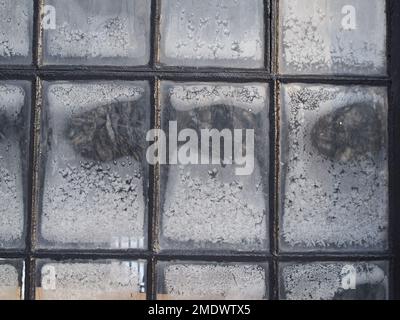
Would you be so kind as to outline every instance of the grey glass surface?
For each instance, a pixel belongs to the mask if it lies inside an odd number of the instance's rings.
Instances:
[[[150,44],[150,1],[144,0],[116,0],[112,1],[106,0],[45,0],[45,5],[54,7],[55,17],[55,27],[43,27],[43,64],[107,65],[130,66],[147,64],[149,60]]]
[[[280,294],[280,299],[295,300],[384,300],[388,298],[388,263],[381,261],[379,262],[324,262],[302,263],[284,263],[280,264],[280,277],[281,281]]]
[[[280,67],[280,73],[287,74],[340,74],[353,75],[386,75],[386,23],[385,0],[282,0],[280,4],[280,51],[279,55]]]
[[[189,152],[199,164],[191,162],[181,163],[179,156],[176,164],[165,165],[161,166],[161,249],[196,249],[248,251],[264,250],[268,249],[268,208],[269,146],[269,90],[267,84],[249,83],[242,84],[222,83],[190,83],[162,82],[161,87],[162,128],[167,135],[167,140],[174,140],[173,133],[169,134],[172,122],[176,121],[177,131],[180,135],[189,127],[197,136],[194,140],[198,144]],[[226,138],[219,135],[225,128],[230,138],[238,131],[244,144],[234,146],[247,158],[246,165],[239,165],[235,153],[225,158],[225,154],[232,145],[225,145]],[[202,137],[202,132],[206,129],[218,131],[215,140],[221,142],[220,148],[226,151],[216,154],[219,149],[210,146],[211,150],[202,147],[202,143],[208,139]],[[169,153],[170,159],[185,153],[186,143],[179,142],[176,149]],[[241,176],[237,170],[246,166],[250,169]],[[215,162],[211,161],[211,153],[218,157]],[[253,132],[254,139],[250,141],[251,137],[249,131]],[[203,157],[207,159],[207,163],[202,162]]]
[[[21,248],[25,246],[25,218],[29,199],[28,196],[28,174],[31,107],[30,103],[31,95],[31,86],[29,82],[25,81],[0,81],[0,248]]]
[[[0,65],[5,64],[30,64],[32,61],[32,47],[33,21],[33,1],[29,0],[2,0],[0,3]]]
[[[38,260],[37,267],[37,276],[36,299],[41,300],[132,300],[145,299],[146,285],[146,262],[141,260],[137,261],[103,260],[65,261]]]
[[[24,292],[23,275],[24,264],[23,260],[11,259],[0,259],[0,300],[22,300]]]
[[[81,82],[45,82],[44,87],[45,106],[42,115],[41,146],[42,151],[40,177],[42,186],[40,195],[39,222],[39,247],[64,248],[141,249],[147,247],[147,209],[148,167],[144,154],[146,145],[145,136],[150,123],[149,88],[147,82],[141,81],[135,82],[113,81]]]
[[[268,266],[262,264],[230,263],[181,262],[161,262],[157,264],[158,278],[158,293],[157,298],[163,300],[260,300],[268,298],[268,290],[266,284],[266,278],[268,278]]]
[[[188,66],[199,67],[208,66],[242,68],[262,68],[264,64],[264,16],[263,1],[259,0],[241,1],[233,0],[219,1],[207,0],[203,1],[185,0],[162,0],[161,5],[161,25],[160,60],[162,64],[178,66]]]
[[[281,148],[281,213],[280,226],[281,248],[286,251],[317,250],[321,251],[338,250],[386,250],[388,245],[388,189],[387,120],[387,91],[384,87],[287,84],[282,87]]]

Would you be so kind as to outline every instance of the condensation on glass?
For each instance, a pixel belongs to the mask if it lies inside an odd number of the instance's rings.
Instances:
[[[286,251],[317,250],[386,250],[388,245],[388,176],[387,141],[387,90],[383,87],[353,86],[309,85],[296,83],[283,85],[281,103],[282,112],[281,125],[281,228],[281,248]]]
[[[41,117],[41,145],[39,210],[39,246],[53,248],[92,248],[113,249],[146,248],[147,235],[146,218],[147,214],[148,168],[144,155],[146,146],[145,136],[150,124],[149,87],[147,82],[104,81],[90,82],[75,81],[73,82],[44,82],[44,105]]]
[[[23,248],[25,240],[24,238],[25,230],[25,214],[29,200],[28,195],[28,177],[30,122],[30,115],[31,83],[24,81],[0,81],[0,248]]]
[[[286,263],[281,263],[279,269],[279,274],[281,282],[280,291],[280,298],[290,300],[386,300],[388,297],[388,263],[383,261],[372,261],[368,262],[323,262],[301,263],[292,262]]]
[[[0,3],[0,64],[30,64],[32,59],[32,44],[33,16],[33,1],[29,0],[2,0]]]
[[[37,300],[144,300],[146,297],[146,262],[141,260],[135,261],[101,260],[86,260],[82,261],[78,260],[64,261],[38,260],[36,272],[37,273],[35,294]]]
[[[388,299],[392,264],[386,257],[390,255],[388,209],[388,145],[387,46],[387,11],[389,0],[278,0],[276,15],[267,0],[159,0],[0,0],[0,62],[3,78],[26,78],[36,75],[54,81],[37,81],[34,93],[31,81],[0,80],[0,252],[0,299],[23,299],[33,281],[36,299],[145,299],[147,286],[160,299],[268,299],[271,291],[282,299],[344,299],[373,300]],[[246,164],[232,165],[222,160],[209,164],[166,164],[157,169],[149,191],[150,176],[149,165],[145,156],[148,145],[145,138],[152,119],[166,132],[166,158],[203,159],[202,141],[192,150],[186,144],[191,137],[181,130],[189,129],[200,137],[203,129],[254,130],[254,149],[252,153],[243,130],[244,158],[253,166],[250,174],[238,175],[236,170]],[[93,67],[110,67],[114,71],[149,65],[152,47],[157,68],[157,77],[145,76],[154,83],[155,97],[147,81],[121,81],[105,70],[102,76],[113,81],[56,81],[64,74],[61,69],[50,71],[49,66],[83,66],[80,77],[89,79]],[[354,77],[383,80],[382,86],[307,84],[289,82],[290,74],[304,77],[318,75],[326,82],[357,82]],[[231,82],[172,82],[184,74],[182,67],[193,67],[209,81],[220,81],[230,69],[244,75]],[[277,71],[281,77],[268,73],[270,54],[266,40],[278,44]],[[280,138],[276,150],[276,181],[270,178],[270,140]],[[260,82],[263,77],[276,85],[277,106],[272,111],[268,84]],[[160,219],[152,225],[154,252],[148,249],[148,214]],[[269,230],[276,230],[277,239],[273,256],[269,257]],[[74,257],[89,250],[92,254],[78,260],[59,260],[65,250]],[[269,221],[270,198],[278,201],[276,220]],[[144,260],[131,260],[128,249],[138,249]],[[24,261],[16,256],[32,261],[35,274],[25,272]],[[218,151],[234,150],[238,144],[225,145],[225,133]],[[319,259],[320,254],[347,254],[346,258]],[[206,261],[199,255],[211,252],[219,262]],[[185,261],[170,261],[177,251],[187,256]],[[226,254],[238,254],[238,262],[225,262]],[[37,52],[39,69],[32,67],[32,52]],[[147,262],[156,261],[147,283]],[[148,194],[158,201],[150,213]],[[38,259],[36,250],[43,250],[49,259]],[[278,132],[270,132],[270,120],[275,122]],[[349,81],[336,79],[338,75],[353,76]],[[32,250],[25,250],[25,244],[32,240]],[[172,80],[158,83],[158,76]],[[35,135],[35,149],[29,138]],[[30,119],[35,112],[39,119]]]
[[[0,259],[0,300],[22,300],[24,292],[23,277],[24,262],[21,260]]]
[[[262,68],[264,64],[264,9],[262,0],[239,1],[235,0],[219,1],[207,0],[203,1],[181,0],[163,0],[161,4],[161,28],[160,51],[160,60],[162,64],[178,66],[186,66],[201,67],[208,66],[246,68]]]
[[[280,4],[280,73],[289,74],[343,74],[366,75],[386,75],[386,23],[385,0],[282,0]]]
[[[162,128],[167,136],[169,165],[161,166],[161,249],[199,249],[216,250],[221,249],[243,251],[267,250],[268,246],[268,215],[269,137],[269,90],[267,84],[249,83],[183,83],[166,81],[161,83]],[[205,130],[215,130],[219,133],[211,138],[202,135]],[[242,151],[243,159],[239,159],[236,152],[228,153],[228,149]],[[237,172],[240,168],[245,169],[242,176]],[[205,141],[209,141],[209,148],[202,146]],[[193,132],[188,134],[184,129],[189,129]],[[214,156],[218,158],[213,161]]]
[[[109,65],[130,66],[147,64],[149,60],[150,44],[150,1],[144,0],[116,0],[112,1],[106,0],[71,0],[67,1],[61,0],[45,0],[46,8],[42,26],[43,32],[43,64]]]
[[[236,263],[216,263],[194,262],[159,262],[157,266],[158,278],[158,285],[157,300],[260,300],[267,299],[268,295],[267,281],[268,277],[268,266],[264,264]]]

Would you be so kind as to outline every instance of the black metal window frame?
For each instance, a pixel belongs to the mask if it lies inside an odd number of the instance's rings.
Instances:
[[[365,261],[384,260],[390,262],[389,299],[400,299],[400,202],[400,122],[400,35],[400,0],[386,0],[387,24],[387,42],[388,76],[378,77],[317,75],[283,75],[278,73],[278,41],[279,37],[278,18],[279,0],[264,0],[265,36],[265,63],[263,69],[211,68],[169,67],[158,64],[160,32],[160,10],[162,0],[151,0],[151,50],[149,66],[142,67],[76,66],[68,65],[58,66],[42,65],[41,60],[42,52],[41,47],[42,31],[40,27],[40,15],[44,0],[32,0],[34,4],[34,27],[32,43],[33,64],[29,65],[0,65],[0,80],[29,80],[32,86],[31,134],[29,170],[29,204],[26,214],[26,245],[24,250],[0,249],[0,258],[11,259],[23,259],[25,263],[25,287],[24,298],[28,300],[35,299],[36,277],[36,259],[73,260],[119,259],[124,260],[142,259],[147,261],[147,278],[146,289],[147,299],[154,300],[157,294],[157,278],[156,269],[157,261],[193,261],[266,263],[269,267],[268,286],[270,299],[275,300],[279,299],[279,284],[278,263],[285,261],[307,262],[318,261]],[[74,250],[40,249],[35,248],[38,212],[37,201],[40,191],[38,187],[40,116],[42,104],[42,82],[55,80],[147,80],[151,87],[151,118],[152,128],[160,128],[160,81],[165,80],[185,81],[257,82],[269,83],[270,89],[270,135],[269,220],[270,250],[258,252],[196,251],[178,250],[158,251],[160,211],[159,198],[160,190],[160,166],[150,166],[150,174],[148,230],[148,250],[129,249],[119,250],[90,250],[78,249]],[[317,252],[291,253],[280,253],[279,248],[278,184],[279,180],[279,133],[280,129],[279,116],[279,84],[295,82],[322,84],[349,85],[354,84],[381,86],[388,88],[389,104],[388,120],[389,138],[389,235],[390,249],[385,252],[369,252],[321,253]]]

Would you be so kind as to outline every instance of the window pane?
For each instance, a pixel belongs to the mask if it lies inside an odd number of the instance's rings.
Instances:
[[[335,263],[331,262],[316,262],[314,263],[284,263],[280,265],[281,290],[280,295],[281,299],[296,300],[383,300],[388,298],[388,262],[339,262]]]
[[[17,81],[8,81],[6,82],[0,82],[0,248],[21,248],[24,244],[24,221],[26,207],[28,203],[28,180],[29,140],[30,132],[29,128],[30,116],[30,100],[31,88],[29,82]]]
[[[146,262],[142,261],[116,261],[112,260],[92,261],[73,261],[53,262],[49,260],[39,260],[37,267],[37,276],[36,299],[39,300],[141,300],[145,299]]]
[[[32,43],[33,15],[33,1],[29,0],[2,0],[0,3],[0,64],[30,64],[32,58],[31,41]]]
[[[385,88],[375,87],[351,86],[347,87],[324,85],[287,84],[282,87],[282,114],[281,153],[282,170],[281,183],[282,202],[281,237],[283,249],[291,251],[302,250],[348,250],[352,249],[373,250],[382,250],[387,248],[388,227],[388,178],[387,155],[387,93]]]
[[[197,299],[204,300],[257,300],[266,299],[268,295],[266,285],[266,277],[268,277],[267,265],[225,263],[221,264],[213,263],[164,262],[158,264],[158,292],[157,299],[162,300],[193,300]]]
[[[248,68],[262,68],[264,63],[264,25],[263,19],[264,13],[262,0],[239,1],[235,0],[219,1],[207,0],[203,1],[181,0],[163,0],[161,11],[161,62],[168,65],[197,66],[241,67]]]
[[[148,168],[144,155],[146,147],[145,136],[150,123],[149,87],[146,82],[114,82],[45,82],[44,87],[44,109],[42,113],[41,145],[42,149],[41,176],[43,187],[40,221],[40,236],[39,241],[41,247],[125,249],[130,248],[144,248],[146,244],[145,218],[147,214]]]
[[[22,278],[22,273],[24,266],[23,260],[6,260],[0,259],[0,300],[19,300],[23,299],[23,286],[22,281],[24,281]]]
[[[280,47],[280,63],[281,73],[294,74],[341,74],[370,75],[386,75],[386,23],[385,0],[282,0],[280,4],[280,26],[281,32]]]
[[[168,157],[170,165],[162,166],[161,178],[162,226],[161,245],[162,249],[195,249],[264,250],[268,248],[267,222],[268,206],[269,144],[269,99],[268,86],[264,84],[190,83],[163,82],[161,86],[162,96],[162,126],[169,143]],[[186,132],[195,135],[188,140]],[[243,160],[237,153],[242,151]]]
[[[51,6],[55,9],[54,16],[52,10],[48,11],[44,26],[44,64],[71,64],[112,65],[144,65],[148,63],[149,59],[150,1],[144,0],[131,1],[127,0],[67,0],[45,0],[46,5]],[[55,16],[56,25],[52,25],[51,20]]]

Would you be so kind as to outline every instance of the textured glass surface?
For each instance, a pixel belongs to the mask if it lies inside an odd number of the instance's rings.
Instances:
[[[158,264],[158,293],[157,298],[160,300],[232,300],[259,300],[266,299],[268,295],[266,285],[266,279],[268,276],[267,266],[263,265],[250,264],[220,263],[199,263],[177,262],[164,262]]]
[[[385,0],[282,0],[280,4],[280,72],[288,74],[344,74],[367,75],[386,75],[386,23]]]
[[[268,248],[267,222],[268,206],[269,144],[269,125],[268,121],[269,103],[268,85],[252,83],[240,84],[216,83],[183,83],[163,82],[161,86],[162,98],[162,127],[169,143],[169,165],[162,166],[161,175],[161,206],[162,210],[161,231],[161,249],[200,249],[263,250]],[[197,137],[189,139],[196,144],[191,150],[187,150],[187,138],[183,132],[189,128]],[[245,158],[242,166],[235,152],[228,156],[228,149],[240,150]],[[202,137],[205,129],[218,131],[212,140]],[[226,141],[238,134],[241,145],[234,141],[232,146]],[[237,174],[238,168],[250,168],[252,163],[252,169],[242,175]],[[188,155],[196,161],[182,162],[181,155]],[[203,146],[204,141],[210,141],[209,148]],[[220,147],[214,147],[214,141],[220,142]],[[176,121],[176,134],[173,133],[173,125]],[[228,134],[222,138],[219,134],[224,132]],[[211,155],[217,157],[215,162],[211,160]],[[174,157],[179,159],[173,165]],[[204,158],[209,161],[203,163]],[[177,134],[180,141],[177,143]],[[175,140],[176,147],[172,146]]]
[[[387,152],[387,90],[381,87],[289,84],[282,86],[281,162],[281,214],[281,247],[285,250],[347,250],[351,249],[370,250],[382,250],[387,248],[388,228],[388,175]]]
[[[47,260],[39,260],[37,264],[37,275],[36,300],[143,300],[146,296],[145,291],[146,267],[146,263],[142,261],[118,261],[114,260],[86,261],[65,261],[59,262]]]
[[[163,0],[161,8],[161,63],[169,65],[202,67],[207,66],[253,68],[262,68],[264,63],[264,40],[263,1],[257,0],[240,1],[236,0],[215,1],[211,0],[200,1],[188,0]]]
[[[31,48],[33,23],[33,1],[29,0],[2,0],[0,3],[0,64],[30,64],[32,59],[32,52]]]
[[[45,82],[44,87],[44,109],[42,113],[41,149],[41,176],[42,186],[39,226],[40,235],[39,242],[42,247],[94,248],[115,249],[144,248],[146,244],[145,220],[147,209],[148,167],[144,154],[146,146],[145,136],[150,122],[149,88],[147,82],[125,82],[121,81],[105,82]]]
[[[22,274],[24,266],[23,265],[23,261],[17,260],[6,260],[0,259],[0,300],[23,300],[23,293]]]
[[[280,277],[281,281],[280,296],[281,299],[295,300],[385,300],[388,296],[388,262],[315,262],[313,263],[284,263],[280,265]]]
[[[19,248],[24,246],[24,221],[26,206],[28,203],[28,176],[29,138],[30,132],[29,128],[30,116],[30,102],[31,88],[29,82],[19,81],[0,81],[0,248]]]
[[[150,23],[150,1],[144,0],[116,0],[112,1],[106,0],[46,0],[45,5],[54,7],[55,26],[51,26],[52,11],[47,11],[48,16],[43,20],[48,23],[43,29],[44,37],[44,64],[111,65],[145,65],[149,62],[150,41],[149,37]]]

